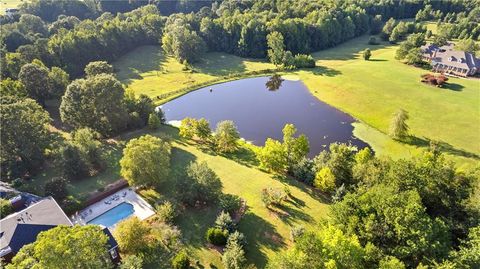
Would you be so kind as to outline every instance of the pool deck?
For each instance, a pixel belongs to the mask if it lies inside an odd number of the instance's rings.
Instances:
[[[100,201],[89,206],[79,212],[71,217],[72,223],[82,225],[86,225],[90,221],[101,215],[122,203],[126,202],[133,205],[134,211],[135,212],[131,215],[136,217],[141,220],[147,219],[155,214],[154,209],[131,188],[124,188]],[[114,227],[112,227],[106,227],[110,229]]]

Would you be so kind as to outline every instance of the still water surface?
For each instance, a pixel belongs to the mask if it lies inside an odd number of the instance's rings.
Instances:
[[[283,80],[278,77],[260,77],[239,80],[206,87],[192,92],[166,103],[162,107],[167,121],[178,121],[186,117],[199,118],[206,118],[210,123],[213,130],[218,122],[224,120],[231,120],[235,122],[242,137],[256,145],[263,145],[267,137],[282,140],[282,129],[286,123],[293,123],[300,133],[306,134],[310,143],[310,157],[314,156],[334,142],[350,143],[360,148],[367,147],[366,143],[353,136],[353,127],[351,123],[355,122],[354,118],[319,100],[311,94],[301,81]]]

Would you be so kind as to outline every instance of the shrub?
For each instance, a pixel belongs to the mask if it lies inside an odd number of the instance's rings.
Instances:
[[[156,113],[152,113],[149,115],[148,122],[148,126],[151,130],[155,130],[159,128],[161,125],[161,121]]]
[[[5,217],[10,214],[14,212],[13,207],[10,201],[9,200],[0,198],[0,219]]]
[[[142,269],[143,267],[143,260],[140,256],[134,255],[129,255],[127,256],[122,258],[122,261],[119,267],[121,269]]]
[[[295,177],[298,180],[307,184],[312,185],[315,176],[315,172],[313,170],[313,161],[307,158],[302,158],[300,161],[292,165],[291,169],[290,167],[290,172],[294,178]]]
[[[225,245],[227,241],[228,231],[213,227],[208,229],[206,234],[206,238],[208,242],[214,245],[221,246]]]
[[[233,232],[235,229],[235,225],[229,213],[222,211],[217,217],[215,221],[215,226],[220,229],[222,230],[226,230],[230,232]]]
[[[324,167],[316,174],[314,182],[314,186],[320,190],[327,193],[330,193],[334,191],[336,186],[336,181],[335,176],[332,172],[330,168],[326,167]]]
[[[262,191],[262,201],[266,207],[268,207],[272,205],[281,205],[283,201],[287,200],[287,194],[282,190],[278,188],[273,188],[269,187],[271,188],[264,188]]]
[[[237,231],[231,233],[228,238],[227,241],[227,245],[237,244],[243,247],[245,247],[247,243],[245,238],[244,234]]]
[[[294,56],[294,64],[296,68],[314,68],[315,66],[315,62],[314,58],[310,55],[302,54],[298,54]]]
[[[155,205],[156,204],[159,199],[160,201],[161,196],[158,192],[153,189],[144,189],[139,191],[140,195],[151,205]]]
[[[176,217],[177,216],[176,211],[174,206],[170,201],[166,201],[165,203],[156,207],[156,211],[158,218],[162,221],[166,223],[172,223],[173,221]]]
[[[242,202],[240,197],[235,195],[229,194],[222,194],[220,197],[219,205],[222,209],[222,210],[227,212],[233,216],[241,207]]]
[[[377,45],[379,44],[375,37],[373,36],[372,35],[369,39],[368,44],[371,45]]]
[[[190,268],[190,260],[187,253],[184,251],[180,251],[172,260],[172,268],[175,269],[186,269]]]
[[[371,56],[371,52],[369,48],[368,48],[364,50],[362,54],[363,58],[368,61],[369,60]]]
[[[296,239],[303,235],[305,232],[305,228],[303,226],[299,225],[292,227],[290,233],[291,239],[294,243],[296,240]]]
[[[67,197],[68,193],[67,188],[67,182],[64,178],[56,177],[58,178],[53,178],[45,184],[44,189],[45,196],[51,196],[57,200],[58,201],[60,201]]]
[[[68,216],[80,210],[84,207],[83,204],[83,202],[77,199],[72,196],[67,196],[62,202],[62,208]]]

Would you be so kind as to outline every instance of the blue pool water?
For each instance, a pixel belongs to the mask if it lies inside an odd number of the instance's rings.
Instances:
[[[97,217],[88,222],[88,224],[93,224],[102,225],[107,227],[111,227],[113,226],[122,220],[127,218],[133,214],[134,210],[133,205],[132,205],[128,203],[124,202],[109,210]]]

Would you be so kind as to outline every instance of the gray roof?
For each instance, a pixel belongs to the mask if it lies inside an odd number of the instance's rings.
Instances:
[[[437,63],[464,69],[472,69],[473,67],[480,68],[480,60],[471,53],[463,51],[455,50],[453,43],[446,43],[448,44],[440,47],[431,44],[420,47],[425,56],[426,55],[432,58],[432,63]]]
[[[0,220],[0,251],[3,249],[8,247],[16,229],[19,224],[26,224],[49,225],[55,226],[60,225],[64,225],[73,226],[70,220],[52,197],[47,197],[16,213],[10,215]]]

